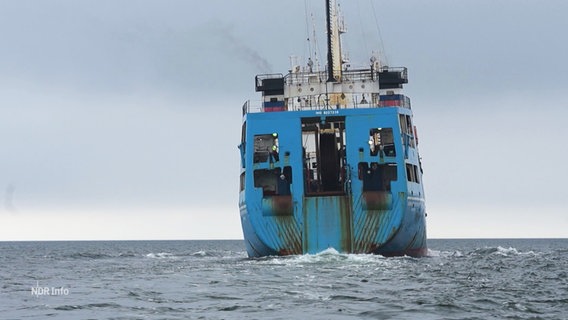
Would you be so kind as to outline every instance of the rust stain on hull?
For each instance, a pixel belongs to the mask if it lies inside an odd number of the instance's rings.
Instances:
[[[352,219],[352,200],[351,196],[325,196],[321,197],[303,197],[303,211],[304,231],[302,239],[304,253],[316,253],[327,249],[331,247],[341,252],[353,252]]]

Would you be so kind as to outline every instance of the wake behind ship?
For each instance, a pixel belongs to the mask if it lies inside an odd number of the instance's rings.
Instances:
[[[288,74],[264,74],[255,76],[255,89],[263,95],[261,105],[256,107],[248,101],[243,105],[242,132],[240,148],[241,165],[239,203],[241,220],[247,252],[251,258],[271,255],[314,254],[331,248],[343,253],[370,253],[392,256],[400,255],[421,256],[426,254],[426,215],[417,135],[409,98],[402,93],[403,86],[408,80],[406,68],[391,68],[383,65],[373,56],[367,68],[349,69],[342,56],[340,36],[343,32],[343,20],[339,18],[335,1],[326,0],[328,54],[326,71],[314,70],[313,61],[309,60],[306,67],[295,66]]]

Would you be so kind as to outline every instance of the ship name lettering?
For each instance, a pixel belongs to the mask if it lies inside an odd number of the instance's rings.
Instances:
[[[326,115],[339,114],[339,111],[337,110],[327,110],[323,111],[316,111],[315,114],[318,115]]]

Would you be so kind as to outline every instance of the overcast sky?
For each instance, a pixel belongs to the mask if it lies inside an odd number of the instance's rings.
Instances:
[[[290,56],[308,57],[307,32],[314,24],[319,32],[311,48],[325,58],[324,0],[167,1],[7,0],[0,2],[0,240],[64,239],[193,239],[242,238],[238,207],[239,144],[242,105],[246,99],[258,100],[252,81],[257,73],[288,72]],[[429,237],[568,237],[567,141],[568,99],[568,42],[568,2],[561,0],[439,0],[421,1],[350,0],[341,2],[348,29],[343,41],[353,65],[366,65],[372,51],[380,50],[381,36],[388,65],[409,67],[410,82],[405,92],[411,97],[423,161]]]

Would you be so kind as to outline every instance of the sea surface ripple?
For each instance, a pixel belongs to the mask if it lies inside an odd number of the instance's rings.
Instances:
[[[0,242],[0,319],[328,319],[568,319],[568,239],[472,240],[429,240],[430,256],[423,258],[386,258],[381,256],[342,254],[332,250],[313,255],[248,259],[242,241],[131,241],[99,242]]]

